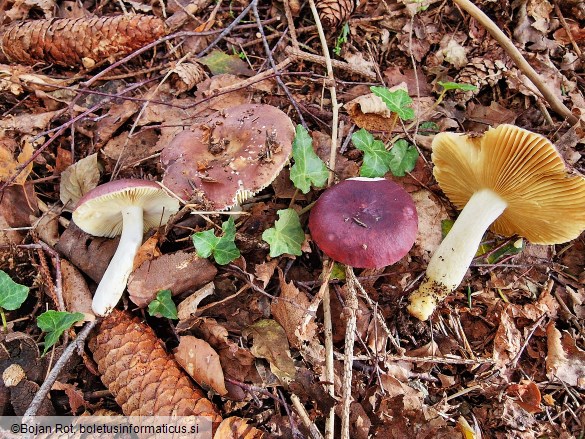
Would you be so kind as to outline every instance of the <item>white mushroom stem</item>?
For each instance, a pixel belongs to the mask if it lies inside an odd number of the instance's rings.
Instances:
[[[422,321],[427,320],[433,312],[440,301],[457,288],[463,279],[476,253],[485,232],[488,228],[503,212],[508,204],[494,192],[488,189],[483,189],[473,194],[455,222],[452,228],[433,255],[427,268],[425,279],[418,289],[410,297],[409,313]]]
[[[109,314],[119,301],[126,287],[129,276],[132,271],[135,256],[141,245],[144,232],[143,219],[143,208],[139,206],[129,206],[122,209],[123,227],[118,247],[95,292],[92,303],[92,309],[96,315],[103,316]]]

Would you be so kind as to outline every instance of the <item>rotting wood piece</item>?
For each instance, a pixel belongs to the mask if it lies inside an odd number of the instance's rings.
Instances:
[[[0,43],[2,51],[9,61],[30,65],[41,63],[51,63],[67,67],[73,67],[83,65],[87,67],[104,59],[114,59],[130,53],[158,39],[166,33],[164,22],[157,17],[138,14],[70,19],[49,19],[14,22],[2,28]]]
[[[102,382],[112,393],[126,416],[211,416],[214,431],[222,420],[217,409],[192,382],[171,355],[167,353],[151,328],[126,312],[114,310],[98,327],[89,343],[89,347],[98,366]]]

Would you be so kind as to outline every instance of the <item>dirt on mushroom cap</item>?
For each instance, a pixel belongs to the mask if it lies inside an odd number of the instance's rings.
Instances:
[[[164,185],[180,197],[188,201],[197,192],[201,192],[214,208],[218,210],[227,209],[245,200],[270,184],[288,161],[291,152],[294,135],[294,127],[289,117],[283,112],[275,107],[259,104],[245,104],[216,113],[190,129],[179,133],[161,153],[161,162],[166,171],[163,180]]]
[[[474,137],[452,133],[442,133],[436,136],[433,143],[434,174],[441,188],[454,205],[461,209],[465,206],[472,194],[481,189],[490,189],[507,202],[508,206],[504,212],[490,227],[493,232],[507,236],[518,234],[537,244],[549,244],[566,242],[578,236],[585,227],[585,179],[578,175],[569,175],[562,158],[552,143],[542,136],[512,125],[502,125],[489,130],[480,137]]]

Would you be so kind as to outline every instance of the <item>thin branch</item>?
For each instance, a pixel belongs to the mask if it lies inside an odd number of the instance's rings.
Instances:
[[[23,416],[23,423],[26,423],[26,419],[36,415],[36,413],[42,402],[50,391],[58,376],[67,362],[72,356],[76,349],[81,349],[86,339],[89,335],[91,331],[96,325],[98,323],[98,319],[86,323],[84,327],[78,335],[67,347],[63,352],[51,371],[37,392]]]
[[[526,60],[521,53],[504,33],[488,16],[469,0],[454,0],[454,2],[480,23],[504,49],[516,64],[517,66],[542,94],[544,98],[553,110],[566,119],[572,126],[580,121],[562,102],[546,84],[540,76]]]

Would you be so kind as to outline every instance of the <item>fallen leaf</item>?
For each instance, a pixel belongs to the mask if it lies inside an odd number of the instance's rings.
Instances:
[[[281,289],[280,296],[272,301],[271,310],[273,317],[283,328],[291,345],[296,348],[299,349],[303,342],[309,341],[316,335],[317,327],[313,318],[304,328],[304,332],[301,325],[303,321],[310,302],[305,293],[296,288],[292,282],[287,283],[280,268],[279,270],[279,281]]]
[[[21,151],[14,159],[14,154],[16,153],[17,145],[13,139],[4,137],[0,142],[0,181],[7,181],[19,172],[18,176],[14,179],[12,183],[22,185],[26,180],[32,170],[33,164],[31,161],[24,169],[21,170],[22,165],[32,157],[34,150],[33,146],[31,142],[25,141]]]
[[[85,401],[83,392],[76,385],[67,383],[63,383],[57,380],[53,385],[51,390],[60,390],[64,391],[68,398],[69,405],[71,410],[72,414],[77,414],[80,407],[88,407],[87,401]]]
[[[236,55],[229,55],[219,50],[215,49],[205,56],[198,58],[198,62],[208,67],[213,75],[224,74],[230,74],[246,76],[251,76],[255,73],[249,68],[248,64]]]
[[[247,337],[250,336],[254,339],[251,349],[252,354],[256,357],[268,360],[272,373],[278,377],[281,382],[289,382],[294,378],[296,370],[289,349],[289,344],[284,329],[275,320],[263,319],[250,326],[243,331],[243,335]]]
[[[261,264],[260,264],[255,267],[255,272],[256,278],[262,282],[263,288],[267,288],[266,287],[272,277],[277,266],[279,261],[278,259],[273,259],[269,261]]]
[[[224,395],[228,393],[224,382],[224,376],[219,357],[216,351],[205,341],[192,336],[181,336],[179,345],[174,351],[175,358],[184,370],[199,384],[204,387],[210,387],[220,395]]]
[[[514,397],[517,404],[529,413],[537,413],[542,411],[541,405],[541,394],[539,388],[533,381],[527,380],[523,380],[518,384],[511,384],[506,390],[509,396]]]
[[[194,253],[180,251],[173,253],[165,254],[152,260],[146,261],[141,265],[130,275],[127,287],[130,299],[139,307],[145,307],[151,302],[159,291],[169,289],[174,296],[179,295],[187,291],[196,289],[213,280],[217,272],[215,266],[206,259],[200,258]]]
[[[245,419],[239,417],[231,416],[231,417],[224,419],[216,430],[214,437],[224,439],[261,439],[264,435],[264,433],[253,426],[249,425]]]
[[[99,184],[100,176],[100,169],[97,158],[97,153],[84,157],[63,171],[61,175],[60,192],[60,199],[67,210],[73,210],[81,197]]]
[[[190,295],[177,306],[178,315],[177,315],[179,320],[186,320],[197,312],[197,308],[200,302],[205,298],[209,296],[214,294],[215,290],[214,282],[210,282],[205,285]]]
[[[555,326],[553,321],[547,327],[547,347],[548,351],[546,359],[546,364],[547,374],[551,380],[555,378],[559,379],[570,386],[577,386],[581,388],[585,388],[585,352],[577,347],[575,341],[569,333],[559,331]]]
[[[504,370],[508,368],[513,360],[520,350],[523,339],[522,335],[515,323],[508,305],[502,310],[498,328],[495,335],[493,350],[493,357],[495,364],[500,370]]]
[[[162,254],[158,247],[158,245],[160,238],[158,231],[157,233],[147,239],[140,247],[134,259],[133,267],[133,271],[135,270],[145,262],[150,261],[161,256]]]
[[[84,321],[93,320],[95,317],[91,307],[92,301],[92,295],[83,275],[79,272],[75,266],[65,259],[61,259],[62,286],[64,303],[67,311],[72,312],[82,312],[85,316]]]

